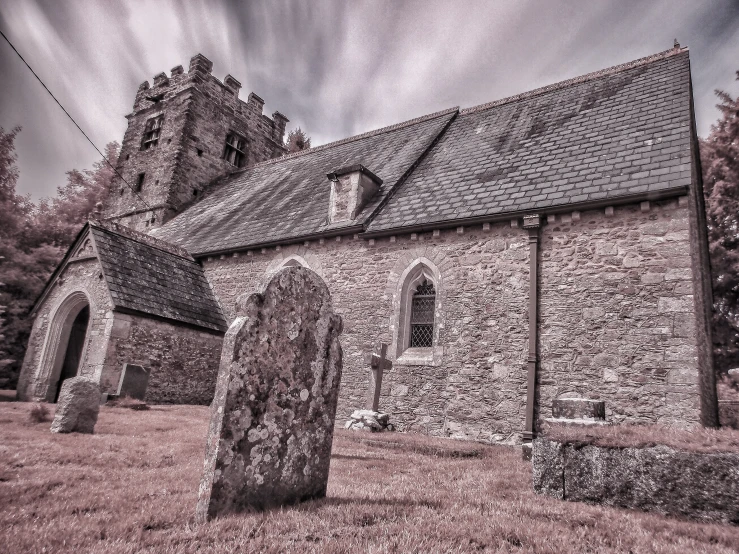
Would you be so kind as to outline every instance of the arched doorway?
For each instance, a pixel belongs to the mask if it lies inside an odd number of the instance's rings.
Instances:
[[[85,292],[78,290],[72,292],[52,311],[35,380],[35,396],[54,403],[57,399],[61,384],[64,379],[77,375],[84,361],[91,320],[96,311]]]
[[[57,402],[62,384],[66,379],[77,375],[82,356],[88,328],[90,312],[89,305],[85,305],[79,312],[74,319],[71,326],[67,343],[58,380],[55,384],[54,402]]]

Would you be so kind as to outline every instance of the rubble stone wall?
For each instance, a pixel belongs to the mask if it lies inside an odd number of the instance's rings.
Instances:
[[[285,152],[282,141],[287,119],[277,113],[272,119],[262,113],[264,101],[251,93],[246,101],[239,99],[239,86],[232,80],[222,82],[211,74],[212,63],[202,56],[194,56],[188,72],[178,68],[173,69],[170,76],[159,74],[150,86],[148,81],[141,84],[135,98],[133,112],[127,116],[128,122],[117,166],[118,171],[130,185],[136,187],[139,174],[145,173],[144,183],[137,195],[117,175],[113,178],[110,192],[106,198],[105,217],[129,214],[116,220],[141,232],[158,227],[190,204],[200,199],[206,185],[215,178],[238,169],[222,158],[228,132],[236,132],[247,139],[245,163],[249,165],[281,155]],[[164,116],[157,146],[145,150],[140,149],[147,122],[160,114]]]
[[[589,445],[565,444],[538,437],[534,442],[532,460],[534,492],[564,500],[588,502],[655,512],[701,520],[739,524],[739,454],[734,452],[704,453],[683,451],[663,446],[640,448],[613,448]]]
[[[570,216],[560,217],[543,228],[540,265],[540,349],[539,420],[551,416],[552,401],[561,396],[571,395],[605,400],[606,419],[611,422],[645,422],[682,426],[696,425],[699,421],[699,378],[693,279],[691,264],[687,197],[651,203],[645,212],[640,204],[615,208],[614,216],[608,217],[603,210],[583,212],[577,222]]]
[[[145,401],[156,404],[210,404],[214,394],[223,336],[186,326],[140,316],[115,313],[101,385],[101,391],[112,394],[116,392],[125,363],[140,365],[150,372]]]
[[[528,324],[528,237],[526,231],[506,223],[457,229],[369,240],[350,237],[221,256],[203,260],[205,271],[230,321],[238,295],[261,290],[266,276],[288,260],[302,259],[326,281],[346,327],[341,339],[344,350],[344,372],[338,415],[342,424],[354,409],[365,406],[369,368],[366,357],[381,341],[393,345],[396,336],[399,277],[415,260],[426,259],[439,268],[442,283],[437,283],[438,354],[424,362],[391,353],[393,368],[385,373],[379,409],[389,412],[398,429],[494,442],[519,441],[524,421]],[[540,349],[539,418],[550,416],[552,399],[567,393],[606,401],[607,419],[619,422],[649,422],[688,427],[698,422],[697,370],[687,205],[679,200],[652,202],[647,212],[639,205],[616,207],[608,217],[603,209],[559,216],[543,226],[540,255]]]
[[[417,259],[426,259],[440,270],[442,283],[436,283],[439,351],[432,360],[393,360],[393,368],[385,371],[379,409],[391,413],[392,423],[399,429],[487,441],[518,441],[524,419],[526,339],[527,335],[528,240],[526,232],[505,222],[484,231],[480,225],[458,234],[456,230],[444,231],[435,238],[431,232],[370,241],[345,237],[302,245],[216,258],[204,261],[204,269],[230,322],[237,297],[244,293],[258,291],[265,281],[265,276],[278,269],[281,263],[301,258],[327,282],[335,309],[345,321],[341,341],[345,358],[337,419],[343,424],[354,410],[365,406],[370,368],[366,356],[382,342],[390,344],[394,342],[396,299],[401,273]]]

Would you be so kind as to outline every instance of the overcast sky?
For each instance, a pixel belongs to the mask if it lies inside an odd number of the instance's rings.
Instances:
[[[278,110],[291,119],[288,129],[301,125],[316,145],[454,106],[473,106],[668,49],[676,37],[690,52],[699,135],[704,136],[718,116],[713,89],[720,88],[739,95],[735,74],[739,67],[739,0],[621,0],[409,1],[279,0],[239,2],[114,1],[1,0],[0,27],[101,150],[108,141],[121,141],[138,84],[181,63],[186,69],[190,58],[199,51],[214,62],[214,74],[221,79],[229,72],[242,82],[241,98],[253,91],[266,100],[265,114]],[[36,197],[53,195],[70,168],[88,168],[99,157],[3,40],[0,40],[0,124],[6,131],[17,125],[24,127],[17,140],[21,176],[18,192]]]

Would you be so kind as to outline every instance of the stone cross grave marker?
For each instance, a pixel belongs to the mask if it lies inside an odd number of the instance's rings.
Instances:
[[[289,267],[278,272],[267,285],[264,293],[239,298],[236,308],[236,318],[225,335],[207,440],[204,470],[199,490],[196,518],[200,523],[216,516],[251,509],[259,510],[325,496],[327,484],[335,418],[342,367],[342,354],[339,338],[342,328],[341,318],[333,310],[328,289],[318,275],[305,267]]]
[[[127,396],[144,401],[144,399],[149,378],[149,372],[141,366],[126,363],[122,372],[117,391],[118,396]]]
[[[388,345],[383,343],[380,349],[380,354],[373,353],[370,360],[371,368],[370,381],[366,409],[376,412],[378,411],[381,388],[384,370],[392,368],[392,363],[386,357]]]

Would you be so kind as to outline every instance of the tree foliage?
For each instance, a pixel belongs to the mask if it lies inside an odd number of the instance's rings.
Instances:
[[[305,132],[299,127],[298,128],[291,130],[288,134],[286,142],[286,147],[289,153],[297,152],[302,150],[311,148],[311,138],[307,136]]]
[[[709,245],[713,277],[714,311],[714,350],[717,367],[720,371],[739,366],[739,97],[733,99],[727,92],[715,91],[720,101],[717,106],[721,113],[719,120],[713,125],[707,138],[700,142],[701,160],[708,225]],[[739,81],[739,70],[736,77]]]
[[[0,388],[15,386],[22,361],[32,322],[28,315],[29,310],[96,204],[104,199],[114,172],[102,159],[90,170],[68,172],[66,184],[57,188],[57,196],[52,199],[42,199],[37,206],[26,196],[17,195],[16,188],[19,173],[17,168],[14,141],[21,128],[16,128],[7,133],[0,127],[0,241],[0,333]],[[119,147],[114,141],[106,146],[106,157],[112,161],[117,158]]]

